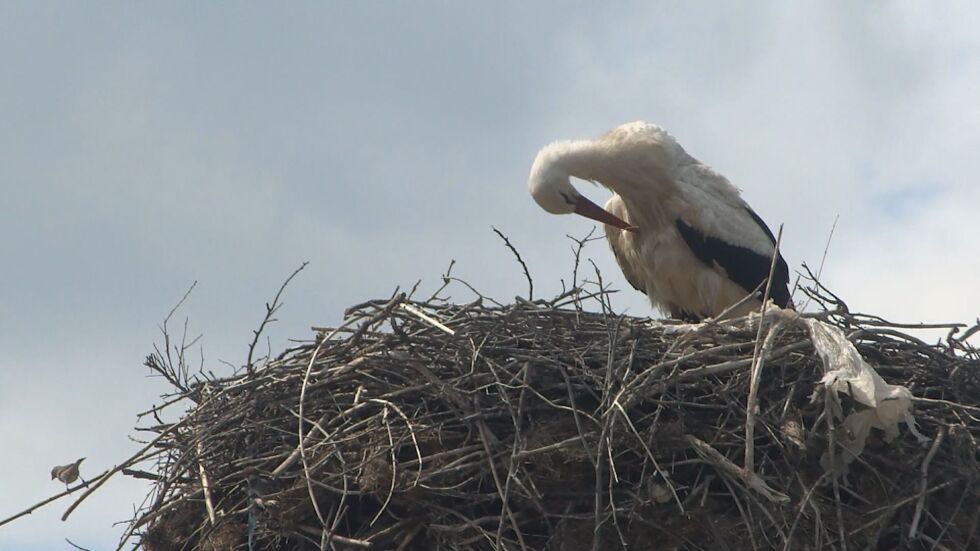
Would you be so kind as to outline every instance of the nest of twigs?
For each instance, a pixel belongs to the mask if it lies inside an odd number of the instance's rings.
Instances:
[[[553,300],[494,305],[481,300],[460,306],[437,300],[416,302],[402,295],[351,307],[341,328],[319,329],[314,340],[232,378],[181,383],[177,397],[193,401],[179,422],[160,424],[151,451],[159,459],[155,472],[128,471],[155,480],[155,494],[129,527],[148,550],[191,549],[605,550],[616,549],[965,549],[978,547],[980,360],[963,338],[929,346],[879,318],[848,313],[843,304],[827,297],[820,319],[843,328],[862,355],[889,383],[908,386],[915,397],[913,413],[925,442],[907,430],[890,443],[875,429],[860,457],[845,472],[828,471],[819,460],[835,442],[836,420],[825,412],[822,365],[805,330],[790,324],[761,347],[774,318],[758,316],[692,327],[581,309],[581,294],[569,293]],[[753,356],[766,360],[757,386],[757,410],[748,406]],[[149,357],[150,368],[175,374],[163,354]],[[754,427],[747,445],[749,409]]]

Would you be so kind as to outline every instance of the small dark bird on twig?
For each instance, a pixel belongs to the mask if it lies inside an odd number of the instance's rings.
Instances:
[[[67,485],[79,479],[80,478],[79,467],[80,463],[86,458],[84,456],[73,463],[54,467],[51,471],[51,480],[57,479]]]

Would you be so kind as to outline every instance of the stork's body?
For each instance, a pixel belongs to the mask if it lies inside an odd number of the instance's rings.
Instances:
[[[769,273],[776,242],[772,232],[742,199],[739,192],[728,180],[686,153],[673,137],[656,125],[636,121],[615,128],[596,140],[556,142],[542,149],[535,160],[529,183],[530,192],[542,208],[555,214],[578,213],[605,223],[608,242],[629,284],[648,295],[652,304],[674,317],[700,319],[717,316],[765,282]],[[571,176],[601,184],[615,193],[602,210],[580,195],[568,180]],[[788,287],[788,268],[782,257],[778,258],[769,295],[780,307],[792,307]],[[735,317],[760,306],[760,301],[752,298],[728,314]]]

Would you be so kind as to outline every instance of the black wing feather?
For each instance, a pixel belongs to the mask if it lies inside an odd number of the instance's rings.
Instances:
[[[771,257],[759,254],[747,248],[728,243],[721,239],[707,235],[685,223],[682,219],[676,219],[676,226],[680,234],[691,250],[703,263],[710,267],[717,265],[725,270],[729,278],[748,292],[752,291],[767,279],[771,264]],[[788,266],[780,253],[777,260],[770,292],[770,296],[777,305],[784,308],[790,303]],[[775,245],[775,238],[771,231],[757,214],[747,208],[749,214]]]
[[[776,242],[776,238],[773,233],[767,225],[758,214],[754,212],[754,210],[747,206],[745,208],[749,215],[764,232],[768,237],[774,246]]]

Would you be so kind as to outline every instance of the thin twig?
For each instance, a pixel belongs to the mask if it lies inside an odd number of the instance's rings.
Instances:
[[[771,488],[764,480],[754,473],[748,472],[734,463],[715,449],[709,444],[692,435],[687,434],[682,438],[706,461],[721,471],[740,480],[748,487],[756,491],[772,503],[783,503],[789,501],[788,496]]]
[[[757,330],[750,374],[750,387],[746,406],[745,443],[744,468],[748,473],[754,473],[754,429],[758,406],[758,388],[762,365],[762,333],[775,270],[780,253],[779,252],[783,227],[780,223],[773,252],[759,314],[759,322]],[[767,340],[771,342],[781,325],[778,324],[770,330]]]
[[[819,266],[814,278],[815,282],[819,283],[828,253],[836,227],[840,217],[839,213],[836,215],[826,241]],[[808,297],[806,301],[799,311],[805,311],[812,299],[812,297]]]
[[[915,540],[918,534],[918,527],[924,507],[926,495],[926,491],[928,487],[928,469],[945,436],[946,432],[945,426],[940,426],[930,448],[923,461],[920,468],[921,477],[919,494],[912,522],[909,531],[909,540]]]
[[[529,290],[528,291],[528,300],[533,301],[533,282],[526,264],[519,253],[504,234],[493,226],[492,229],[504,242],[506,246],[510,249],[517,259],[521,266],[528,283]]]
[[[210,522],[212,526],[216,524],[216,519],[215,510],[211,493],[211,484],[206,472],[202,458],[203,454],[202,440],[198,439],[196,444],[198,459],[198,468],[201,485],[204,495],[207,514]]]
[[[401,308],[416,316],[426,322],[450,335],[454,335],[456,333],[451,329],[436,319],[428,315],[424,312],[411,304],[406,303],[401,305]]]
[[[36,510],[50,503],[73,493],[80,488],[87,487],[97,480],[109,473],[109,471],[106,471],[101,474],[87,481],[83,481],[73,487],[67,488],[63,491],[32,505],[26,509],[4,519],[0,520],[0,526],[2,526],[24,516],[31,514]]]
[[[164,438],[181,427],[190,420],[189,416],[185,418],[165,429],[155,438],[148,443],[142,448],[118,465],[109,470],[105,473],[94,479],[89,481],[88,489],[65,511],[61,518],[62,521],[66,520],[70,515],[82,502],[116,473],[139,461],[146,452]]]
[[[276,294],[272,302],[265,304],[266,313],[258,329],[253,331],[253,339],[249,347],[248,354],[245,366],[250,373],[254,371],[253,358],[254,351],[259,339],[267,325],[275,321],[274,315],[281,305],[280,300],[281,296],[285,289],[294,277],[300,273],[310,262],[304,261],[282,284]]]

